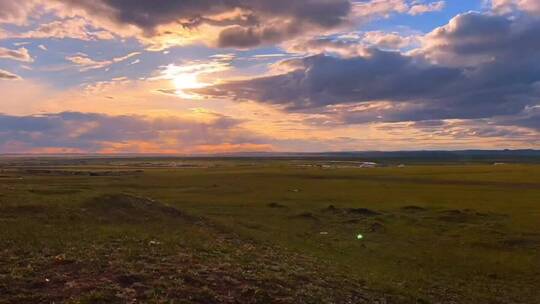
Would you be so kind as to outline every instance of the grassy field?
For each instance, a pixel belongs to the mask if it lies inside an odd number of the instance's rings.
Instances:
[[[382,303],[540,303],[540,165],[517,164],[496,166],[485,164],[414,165],[405,167],[354,168],[348,164],[305,160],[182,160],[172,163],[168,160],[123,160],[62,161],[56,160],[2,160],[0,176],[0,303]]]

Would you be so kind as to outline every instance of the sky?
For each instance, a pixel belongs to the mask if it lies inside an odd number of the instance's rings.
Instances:
[[[540,0],[530,0],[139,0],[0,0],[0,153],[141,153],[196,154],[242,152],[314,152],[325,151],[507,149],[540,148]]]

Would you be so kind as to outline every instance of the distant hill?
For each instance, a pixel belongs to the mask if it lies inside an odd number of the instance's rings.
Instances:
[[[432,162],[436,163],[453,162],[529,162],[540,163],[540,150],[528,149],[520,150],[459,150],[455,151],[441,150],[403,151],[360,151],[326,152],[303,153],[291,152],[249,152],[206,154],[181,155],[165,154],[0,154],[0,158],[47,158],[88,159],[105,159],[109,158],[114,159],[188,159],[192,158],[203,159],[217,159],[221,158],[230,159],[247,159],[254,158],[277,159],[321,159],[326,160],[331,159],[388,162]]]
[[[392,160],[443,161],[536,161],[540,161],[540,150],[525,149],[523,150],[462,150],[456,151],[434,150],[412,151],[357,151],[335,152],[303,153],[235,153],[215,155],[213,156],[230,157],[252,157],[289,158],[322,158],[326,159],[330,158],[349,159]]]

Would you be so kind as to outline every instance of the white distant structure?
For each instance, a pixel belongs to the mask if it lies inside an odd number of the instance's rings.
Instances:
[[[492,165],[497,166],[506,165],[506,163],[500,162],[496,162]]]
[[[397,166],[400,168],[403,168],[407,166],[405,164],[401,164]]]
[[[360,162],[358,165],[358,167],[363,168],[373,168],[378,166],[378,164],[374,162]]]

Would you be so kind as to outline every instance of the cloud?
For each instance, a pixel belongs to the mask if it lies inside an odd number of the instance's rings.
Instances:
[[[198,1],[168,0],[151,1],[105,0],[88,1],[84,0],[29,0],[29,5],[6,5],[12,13],[22,19],[38,6],[41,13],[52,13],[61,18],[19,35],[11,33],[3,35],[8,37],[45,38],[72,38],[84,40],[111,39],[115,36],[126,37],[135,37],[151,50],[159,50],[173,46],[200,43],[218,47],[246,49],[258,46],[278,43],[300,37],[335,33],[378,18],[383,18],[395,13],[419,14],[440,9],[445,5],[443,1],[424,4],[417,1],[403,0],[371,0],[367,1],[337,0],[273,0],[244,0],[224,1],[202,0]]]
[[[525,108],[523,112],[518,115],[512,116],[505,116],[497,118],[496,124],[512,126],[518,126],[534,130],[540,133],[540,106],[534,106]],[[540,134],[535,141],[540,141]]]
[[[489,139],[503,139],[507,141],[526,143],[533,146],[540,144],[540,140],[539,133],[533,130],[514,125],[507,125],[503,123],[497,123],[496,121],[483,119],[484,120],[442,120],[420,121],[409,124],[408,127],[439,138],[470,139],[484,140]]]
[[[302,39],[294,40],[290,43],[285,44],[284,47],[289,53],[308,54],[318,54],[323,53],[332,54],[336,54],[343,57],[352,57],[361,56],[366,54],[366,45],[362,43],[361,38],[355,35],[354,39],[343,39],[332,37],[320,37],[309,39]]]
[[[189,1],[178,0],[168,1],[130,1],[98,0],[94,1],[78,0],[58,0],[64,7],[56,9],[65,15],[77,14],[91,20],[93,24],[119,33],[123,31],[139,37],[144,43],[157,45],[162,44],[183,44],[193,36],[221,47],[233,47],[244,48],[284,40],[309,31],[323,31],[338,27],[346,23],[352,8],[350,0],[301,0],[293,1],[279,0],[273,1],[259,0],[215,1],[211,0]]]
[[[67,56],[65,59],[71,62],[80,67],[80,71],[86,71],[96,69],[104,68],[109,66],[113,64],[121,62],[133,57],[142,54],[139,52],[133,52],[124,56],[118,57],[113,58],[109,60],[103,60],[101,61],[90,58],[87,54],[81,53],[71,56]]]
[[[189,99],[200,99],[200,97],[190,92],[193,89],[206,87],[216,82],[215,76],[219,73],[229,71],[232,67],[231,63],[234,58],[228,55],[219,55],[207,61],[198,61],[184,62],[180,65],[170,64],[164,67],[160,76],[155,77],[154,79],[163,79],[171,81],[174,85],[175,89],[160,89],[159,92]]]
[[[369,1],[363,1],[355,2],[353,11],[356,17],[372,19],[378,17],[388,17],[394,13],[404,13],[408,12],[410,8],[408,3],[404,0],[373,0]]]
[[[21,1],[5,0],[0,0],[0,23],[24,24],[27,20],[31,10],[35,7],[36,1],[30,0]]]
[[[33,59],[26,48],[22,47],[16,50],[9,49],[1,47],[0,48],[0,58],[10,59],[25,62],[33,62]]]
[[[396,50],[406,48],[418,43],[418,39],[417,36],[403,36],[398,33],[394,32],[370,31],[372,32],[366,32],[364,36],[363,41],[371,46],[375,46],[379,48],[386,49],[391,49]]]
[[[505,61],[528,61],[540,58],[538,51],[540,47],[540,21],[535,19],[531,20],[527,18],[510,18],[503,16],[471,12],[456,16],[446,25],[436,29],[423,38],[423,47],[416,52],[435,62],[441,64],[459,66],[478,65],[484,63],[505,63]]]
[[[427,13],[436,11],[440,11],[444,9],[445,5],[445,1],[436,1],[438,2],[434,2],[426,4],[419,3],[415,4],[412,5],[409,10],[408,13],[413,16]]]
[[[324,112],[306,117],[305,123],[313,126],[326,127],[334,127],[373,124],[391,127],[395,125],[398,131],[406,132],[412,128],[431,134],[432,140],[443,135],[448,136],[466,135],[471,138],[477,137],[479,139],[487,137],[509,138],[514,137],[530,144],[540,144],[540,110],[536,108],[526,108],[521,112],[511,115],[502,115],[483,118],[459,119],[446,119],[439,116],[415,116],[414,106],[405,103],[373,102],[368,103],[337,105],[326,108]]]
[[[536,0],[492,0],[491,2],[493,10],[498,13],[507,14],[511,13],[517,10],[519,10],[535,15],[540,15],[540,3]]]
[[[65,151],[118,153],[122,152],[159,153],[177,153],[218,152],[241,150],[267,150],[271,147],[255,135],[242,129],[239,125],[242,122],[216,113],[210,121],[199,121],[178,117],[152,117],[132,115],[120,115],[114,116],[102,114],[73,112],[25,116],[13,116],[0,114],[0,144],[0,152],[4,153],[15,152]]]
[[[362,1],[354,2],[354,6],[353,11],[355,16],[358,17],[370,19],[381,17],[388,17],[393,14],[397,13],[401,14],[418,15],[444,9],[445,5],[445,1],[438,1],[425,4],[417,0],[410,1],[404,0],[373,0],[369,1]]]
[[[382,51],[377,49],[367,49],[368,56],[363,57],[341,58],[324,55],[317,55],[304,58],[284,61],[280,65],[287,67],[290,71],[284,74],[227,83],[200,90],[204,93],[217,96],[223,95],[238,99],[245,99],[268,103],[285,105],[289,110],[296,110],[314,108],[343,103],[363,102],[389,99],[397,101],[412,100],[419,98],[434,98],[441,93],[432,89],[437,86],[440,92],[449,89],[440,85],[445,82],[449,86],[463,77],[462,72],[456,69],[416,64],[413,59],[395,52]]]
[[[526,108],[537,106],[540,102],[540,27],[538,21],[525,18],[511,18],[491,14],[467,13],[455,17],[449,24],[439,28],[423,37],[420,48],[406,53],[386,51],[371,47],[366,48],[350,42],[339,40],[318,40],[319,45],[335,50],[341,57],[326,55],[317,55],[282,61],[278,66],[285,71],[279,74],[225,83],[197,90],[201,94],[213,97],[223,97],[238,100],[249,100],[278,106],[290,112],[323,113],[341,107],[344,112],[338,120],[353,123],[414,121],[440,119],[479,119],[505,115],[520,115]]]
[[[281,133],[277,138],[260,135],[242,128],[242,121],[218,114],[211,114],[211,119],[202,121],[178,116],[109,115],[93,113],[69,112],[19,116],[0,114],[0,153],[176,153],[211,153],[261,151],[332,151],[368,149],[399,149],[414,142],[417,147],[433,148],[442,145],[459,149],[460,145],[474,143],[476,148],[485,145],[485,139],[489,139],[487,147],[495,147],[503,141],[506,146],[527,147],[526,140],[531,139],[524,132],[507,127],[499,127],[489,130],[486,124],[454,121],[420,122],[412,124],[379,124],[350,130],[342,129],[330,129],[326,132],[304,130],[305,134],[298,134],[299,129],[293,137]],[[371,129],[365,136],[348,136],[366,129]]]
[[[17,75],[4,70],[0,69],[0,80],[20,80],[21,78],[21,77]]]
[[[405,36],[396,32],[368,31],[369,32],[359,33],[355,32],[338,36],[327,36],[307,39],[305,40],[297,39],[283,45],[284,49],[291,53],[306,54],[318,54],[322,53],[338,55],[342,57],[350,57],[365,56],[369,53],[368,49],[374,47],[387,50],[397,50],[409,48],[419,45],[419,39],[417,35],[411,35]]]
[[[540,15],[540,4],[538,1],[534,0],[520,0],[518,4],[520,8],[528,12],[533,13],[537,15]]]
[[[108,31],[97,29],[84,18],[76,17],[78,18],[66,18],[39,25],[37,28],[26,32],[18,33],[9,33],[5,34],[7,37],[14,38],[43,39],[49,38],[64,39],[69,38],[87,41],[98,40],[110,40],[114,38],[114,35]]]

